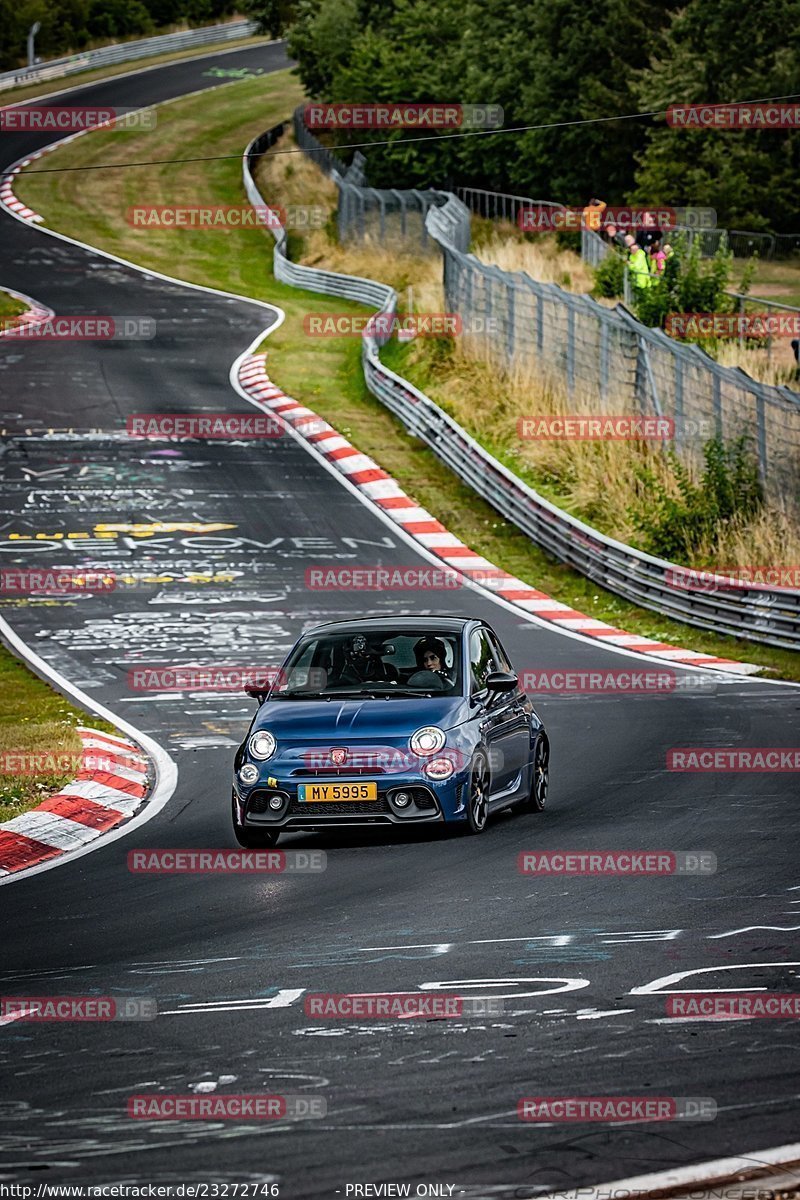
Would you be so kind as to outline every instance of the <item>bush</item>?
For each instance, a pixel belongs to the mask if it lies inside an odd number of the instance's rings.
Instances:
[[[592,294],[599,297],[614,298],[622,297],[624,293],[624,278],[625,260],[623,254],[611,251],[595,270],[595,282]]]
[[[642,467],[636,472],[640,490],[635,503],[628,511],[634,526],[642,536],[641,549],[669,560],[690,563],[700,548],[715,542],[723,527],[735,520],[753,517],[763,505],[764,498],[756,460],[745,437],[726,445],[719,437],[709,440],[703,447],[705,465],[701,478],[696,482],[672,450],[668,459],[674,487],[670,487],[648,467]]]
[[[664,328],[666,317],[671,313],[700,312],[731,312],[735,302],[725,294],[729,284],[733,258],[725,237],[721,238],[719,247],[712,258],[705,260],[701,257],[700,240],[696,238],[690,246],[685,235],[680,234],[673,244],[673,254],[666,260],[663,273],[653,278],[650,286],[636,294],[634,304],[635,314],[645,325]]]

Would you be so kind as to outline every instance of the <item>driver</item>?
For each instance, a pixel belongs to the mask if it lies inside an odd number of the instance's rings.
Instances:
[[[414,647],[414,651],[418,669],[408,680],[410,686],[421,687],[438,690],[446,690],[453,686],[453,681],[446,671],[446,649],[443,640],[433,636],[427,636],[420,639]]]
[[[387,673],[383,662],[380,656],[370,651],[367,639],[363,634],[355,634],[345,649],[345,661],[337,685],[351,683],[374,682],[387,682]]]

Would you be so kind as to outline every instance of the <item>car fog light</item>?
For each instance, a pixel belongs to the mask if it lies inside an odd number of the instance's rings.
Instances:
[[[259,772],[257,767],[252,764],[244,764],[239,771],[239,778],[242,783],[248,786],[253,784],[259,779]]]
[[[281,808],[284,802],[283,797],[276,795],[272,795],[269,800],[269,808],[276,810]]]
[[[412,796],[407,792],[399,792],[394,795],[393,800],[396,807],[403,808],[408,806],[411,802]]]
[[[447,780],[453,773],[455,768],[453,762],[448,758],[435,758],[426,763],[422,769],[423,774],[429,778],[435,780]]]

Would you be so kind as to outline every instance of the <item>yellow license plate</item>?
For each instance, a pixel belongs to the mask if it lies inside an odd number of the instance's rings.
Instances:
[[[352,783],[319,783],[299,784],[298,789],[298,801],[303,802],[330,802],[353,801],[369,801],[377,799],[377,782],[354,782]]]

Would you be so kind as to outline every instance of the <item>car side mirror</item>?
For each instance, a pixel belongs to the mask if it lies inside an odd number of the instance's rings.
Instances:
[[[498,671],[493,671],[487,676],[486,683],[486,687],[490,694],[495,693],[503,693],[510,692],[516,689],[518,685],[518,676],[512,672]]]
[[[257,700],[259,705],[263,704],[268,695],[268,691],[263,686],[255,685],[246,685],[243,690],[249,696]]]

